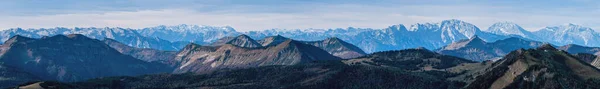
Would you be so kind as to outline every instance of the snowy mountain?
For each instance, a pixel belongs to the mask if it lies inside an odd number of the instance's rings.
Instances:
[[[68,34],[81,34],[91,38],[98,39],[103,40],[101,39],[107,38],[114,39],[129,46],[140,48],[152,48],[162,50],[178,50],[178,48],[172,45],[172,43],[166,40],[161,39],[156,37],[147,37],[143,36],[133,29],[121,28],[97,28],[93,27],[89,28],[66,28],[59,27],[55,28],[50,28],[32,29],[28,29],[16,28],[0,31],[0,38],[2,42],[7,40],[11,37],[17,35],[34,38],[41,38],[45,36],[63,35]]]
[[[182,25],[171,26],[167,26],[163,25],[155,27],[145,28],[138,30],[141,35],[148,37],[157,37],[163,39],[168,40],[172,42],[183,41],[194,42],[203,44],[204,43],[211,43],[221,38],[231,36],[235,36],[240,35],[240,33],[236,31],[232,27],[228,26],[221,27],[213,26],[207,26],[201,25],[203,26],[180,24]]]
[[[504,35],[511,36],[509,35],[524,37],[524,38],[533,39],[538,39],[537,36],[530,32],[524,29],[518,25],[514,23],[508,22],[499,22],[490,26],[486,32],[488,32],[500,35]]]
[[[232,37],[244,34],[254,39],[262,39],[267,37],[280,35],[292,39],[303,41],[315,41],[334,37],[338,38],[358,47],[367,53],[371,53],[379,51],[396,50],[421,47],[429,49],[438,49],[454,42],[470,38],[476,35],[485,42],[493,42],[511,37],[517,37],[532,40],[551,43],[555,45],[559,45],[574,44],[586,46],[600,46],[600,34],[589,28],[571,24],[559,26],[547,27],[541,30],[533,32],[528,31],[516,24],[508,22],[502,22],[494,24],[485,31],[481,31],[478,27],[470,23],[460,20],[452,19],[443,21],[436,23],[418,23],[406,26],[402,24],[394,25],[384,28],[377,29],[373,28],[354,28],[354,27],[330,29],[272,29],[260,31],[238,32],[232,27],[228,26],[185,25],[187,24],[171,26],[164,25],[139,29],[117,28],[59,28],[25,29],[17,28],[0,31],[0,41],[4,41],[15,35],[21,35],[27,37],[38,38],[60,34],[82,34],[92,38],[99,39],[110,38],[130,46],[140,48],[150,48],[162,50],[178,50],[187,44],[191,42],[204,45],[211,43],[218,43],[219,39],[226,37]],[[264,43],[260,45],[266,46]]]
[[[564,25],[547,27],[537,31],[533,32],[536,36],[541,37],[538,40],[552,43],[556,45],[560,45],[573,44],[588,46],[600,46],[600,33],[595,32],[595,31],[588,27],[584,27],[579,25],[569,23]]]
[[[498,35],[481,31],[479,28],[472,24],[459,20],[454,19],[450,20],[445,20],[440,23],[419,23],[410,26],[409,30],[402,24],[390,26],[388,28],[378,29],[359,28],[335,29],[320,30],[316,29],[298,30],[276,30],[254,31],[246,32],[245,34],[257,39],[263,38],[267,36],[281,35],[293,39],[313,41],[315,39],[324,39],[330,37],[336,37],[359,47],[366,52],[369,53],[380,51],[395,50],[422,47],[429,49],[436,49],[456,41],[467,39],[475,35],[480,36],[483,40],[492,42],[501,39],[507,38],[506,36]]]

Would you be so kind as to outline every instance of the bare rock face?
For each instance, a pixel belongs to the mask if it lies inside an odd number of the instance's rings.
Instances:
[[[301,63],[305,63],[313,61],[324,60],[340,60],[340,58],[334,56],[319,48],[296,41],[292,40],[287,40],[277,45],[265,47],[253,48],[248,48],[236,46],[231,44],[227,44],[219,46],[203,46],[195,44],[190,44],[188,45],[178,53],[174,60],[180,61],[177,68],[175,69],[174,73],[181,73],[190,72],[203,73],[211,71],[218,69],[230,69],[254,67],[262,66],[275,65],[292,65]]]
[[[127,55],[122,54],[118,51],[105,44],[101,41],[93,39],[77,34],[73,34],[69,35],[60,35],[49,37],[43,37],[40,39],[35,39],[19,36],[15,36],[5,42],[5,44],[0,47],[2,49],[1,53],[0,61],[3,65],[26,72],[38,77],[42,80],[71,81],[76,81],[93,78],[111,76],[131,76],[145,74],[164,72],[171,70],[168,66],[157,63],[146,62]]]

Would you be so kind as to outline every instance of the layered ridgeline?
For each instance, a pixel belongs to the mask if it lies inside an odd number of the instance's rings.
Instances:
[[[101,41],[76,34],[69,35],[58,35],[50,37],[44,37],[37,39],[20,36],[15,36],[6,41],[0,48],[0,63],[3,70],[12,71],[17,70],[20,72],[2,72],[5,77],[15,75],[11,73],[23,73],[23,75],[18,75],[19,76],[36,76],[33,78],[21,78],[24,79],[31,79],[48,80],[65,81],[67,82],[83,80],[94,78],[112,76],[132,76],[155,73],[170,72],[171,68],[164,64],[143,61],[127,55],[122,54],[118,51],[112,48]],[[7,80],[3,79],[0,81],[4,82]],[[8,81],[13,81],[13,80],[8,79]],[[21,81],[14,81],[16,82],[23,82]]]
[[[190,72],[203,73],[221,69],[233,69],[275,65],[292,65],[322,60],[341,60],[341,58],[332,55],[320,48],[297,41],[289,39],[276,45],[261,47],[241,47],[248,42],[233,42],[238,44],[230,44],[231,42],[216,46],[203,46],[196,44],[190,44],[188,45],[178,53],[174,60],[179,61],[178,68],[174,69],[174,73],[181,73]],[[232,39],[234,40],[240,37],[246,38],[243,36],[238,36],[238,37]],[[243,41],[253,41],[255,40],[249,39]],[[255,42],[249,42],[251,43],[257,43]]]
[[[488,60],[496,60],[501,58],[510,52],[515,50],[524,48],[525,49],[538,47],[544,44],[543,42],[532,41],[530,40],[513,37],[489,43],[483,40],[479,36],[475,36],[469,39],[456,42],[448,45],[440,49],[437,49],[436,52],[447,55],[450,55],[464,58],[480,62]]]
[[[592,29],[588,27],[584,27],[579,25],[573,24],[565,24],[567,25],[554,26],[550,26],[537,31],[533,32],[536,36],[540,37],[542,39],[535,39],[541,41],[550,42],[554,44],[559,45],[574,44],[588,46],[599,47],[600,45],[600,33],[596,32]]]
[[[594,67],[563,51],[558,50],[550,45],[544,45],[535,49],[521,49],[512,52],[502,59],[494,63],[478,73],[473,73],[472,76],[476,76],[474,81],[466,86],[466,88],[478,89],[487,88],[497,89],[506,88],[515,89],[513,88],[534,89],[561,88],[573,89],[594,88],[599,88],[600,71]]]
[[[118,77],[102,78],[79,82],[69,83],[45,82],[35,82],[27,84],[23,84],[24,87],[29,86],[68,88],[148,88],[234,88],[238,89],[257,88],[282,88],[286,89],[291,88],[334,89],[357,88],[375,88],[388,89],[392,88],[411,89],[459,89],[467,84],[462,82],[446,80],[451,76],[455,76],[459,73],[450,73],[443,70],[465,63],[472,63],[474,62],[456,57],[442,55],[423,49],[410,49],[401,51],[379,52],[360,58],[345,60],[314,61],[309,63],[281,66],[266,66],[254,68],[227,70],[219,70],[211,73],[201,74],[168,74],[150,75],[134,77]],[[280,44],[286,44],[291,40],[287,40]],[[411,64],[416,63],[413,65],[400,66],[404,64]]]
[[[323,40],[315,41],[297,41],[299,42],[307,44],[318,47],[319,48],[328,52],[328,53],[341,58],[345,59],[359,57],[367,54],[364,51],[357,47],[338,38],[334,37],[330,38],[327,38]],[[264,47],[271,46],[279,45],[279,44],[292,39],[278,35],[276,36],[270,36],[260,40],[255,40],[251,38],[246,35],[238,35],[240,36],[232,37],[225,37],[220,39],[215,42],[210,44],[212,46],[218,46],[226,44],[229,44],[241,47],[250,48]]]
[[[223,45],[226,44],[230,44],[235,45],[241,47],[252,48],[259,47],[263,47],[263,45],[259,43],[255,40],[251,38],[246,35],[240,35],[236,37],[227,37],[221,38],[215,42],[210,44],[210,45],[215,46]]]
[[[106,38],[107,39],[102,40],[103,42],[113,48],[119,52],[123,54],[128,55],[141,60],[148,62],[156,62],[168,65],[174,65],[176,62],[172,60],[175,56],[177,52],[178,51],[165,51],[148,48],[137,48],[129,46],[125,44],[119,42],[115,40]]]
[[[106,38],[114,39],[129,46],[140,48],[150,48],[162,50],[178,50],[177,44],[170,41],[161,39],[161,38],[145,36],[139,33],[138,30],[125,28],[93,28],[95,27],[89,28],[66,28],[59,27],[55,28],[31,29],[16,28],[0,31],[0,38],[2,42],[6,41],[11,37],[18,35],[31,38],[40,38],[46,36],[62,35],[75,34],[81,34],[91,38],[102,40]]]
[[[339,56],[363,56],[354,54],[348,55],[347,53],[365,53],[353,46],[338,39],[333,38],[320,41],[309,42],[297,41],[283,37],[278,38],[286,38],[282,42],[272,43],[269,45],[261,46],[264,41],[274,42],[274,40],[266,39],[261,40],[260,43],[244,35],[233,37],[226,37],[221,39],[223,43],[215,42],[216,45],[201,46],[193,43],[189,44],[182,50],[178,52],[170,51],[164,51],[146,48],[137,48],[129,46],[112,39],[107,38],[101,41],[93,39],[77,34],[72,34],[67,36],[61,35],[36,39],[19,36],[15,36],[2,45],[1,68],[2,78],[7,78],[1,82],[10,86],[28,81],[41,80],[75,81],[93,78],[112,76],[131,76],[164,72],[167,73],[185,73],[189,72],[204,73],[222,69],[235,69],[277,65],[292,65],[301,64],[324,60],[340,60],[342,59],[331,54],[345,54]],[[328,49],[331,53],[322,49]],[[355,51],[349,49],[358,49]],[[28,76],[31,72],[32,76]]]
[[[446,20],[436,23],[419,23],[407,26],[401,24],[390,26],[386,28],[355,28],[351,27],[347,28],[329,29],[297,29],[293,30],[285,29],[273,29],[261,31],[237,32],[232,27],[226,26],[222,27],[189,25],[161,26],[138,29],[116,28],[59,28],[37,29],[25,29],[17,28],[0,31],[0,39],[4,41],[15,35],[20,35],[28,37],[37,38],[61,34],[82,34],[89,37],[99,39],[110,38],[130,46],[138,48],[149,48],[174,51],[182,48],[187,44],[191,42],[199,44],[207,44],[216,42],[220,38],[231,36],[237,36],[241,34],[245,34],[255,39],[261,39],[266,37],[279,35],[298,40],[311,41],[315,41],[315,39],[324,39],[334,37],[344,40],[351,44],[356,45],[367,53],[380,51],[393,50],[422,47],[429,49],[437,49],[454,42],[470,38],[475,35],[488,42],[492,42],[510,37],[516,37],[525,38],[537,41],[548,42],[557,45],[575,44],[579,45],[596,47],[600,45],[600,33],[596,32],[590,28],[573,24],[569,24],[558,26],[550,26],[540,30],[533,32],[528,31],[516,24],[508,22],[502,22],[494,24],[486,30],[482,31],[477,27],[472,24],[462,21],[461,20]]]
[[[578,45],[572,44],[568,44],[570,45],[561,46],[556,49],[564,50],[570,53],[582,53],[591,54],[600,55],[600,47],[589,47]]]
[[[336,37],[330,37],[332,38],[327,38],[323,40],[315,41],[300,41],[303,43],[315,46],[320,48],[326,51],[335,56],[345,59],[359,57],[365,55],[366,55],[366,53],[358,47],[355,46],[340,39]],[[259,43],[263,46],[267,46],[276,45],[290,39],[277,34],[276,36],[271,36],[263,38],[265,39],[258,40],[258,44]]]
[[[323,39],[332,37],[336,37],[362,48],[365,52],[370,53],[380,51],[404,49],[410,48],[423,47],[430,49],[435,49],[459,40],[467,39],[475,35],[480,35],[485,41],[495,41],[501,39],[508,38],[504,36],[481,31],[479,28],[472,24],[458,20],[445,20],[439,23],[426,23],[422,24],[420,23],[407,27],[401,24],[391,26],[387,28],[380,29],[360,28],[334,29],[317,29],[295,30],[288,30],[276,29],[261,31],[252,31],[244,33],[255,38],[261,38],[276,35],[280,35],[294,39],[301,40],[306,40]]]
[[[502,58],[510,52],[519,49],[524,48],[522,49],[534,48],[538,47],[544,44],[550,44],[543,42],[535,41],[519,37],[513,37],[496,41],[497,42],[487,42],[483,40],[480,37],[476,36],[473,38],[456,42],[453,43],[436,50],[436,52],[447,55],[450,55],[464,58],[479,62],[489,60],[496,60]],[[566,51],[572,54],[582,54],[580,53],[600,55],[600,47],[589,47],[572,44],[568,45],[560,46],[557,49]]]
[[[357,65],[378,66],[391,67],[398,68],[411,71],[422,71],[441,70],[446,69],[465,63],[476,63],[473,61],[457,57],[439,54],[428,50],[423,48],[417,48],[415,49],[410,49],[395,51],[391,51],[377,52],[363,57],[342,61],[345,63],[351,65]]]
[[[490,61],[478,63],[457,57],[443,55],[421,48],[395,51],[377,52],[363,57],[345,60],[319,60],[291,65],[285,65],[263,66],[240,69],[217,70],[201,74],[159,74],[134,77],[116,77],[100,78],[86,81],[66,83],[48,81],[44,82],[34,82],[22,84],[23,88],[29,87],[80,88],[322,88],[326,89],[349,88],[408,88],[413,89],[417,88],[430,89],[481,89],[524,88],[528,89],[555,88],[580,89],[585,88],[594,89],[600,87],[599,77],[600,71],[589,64],[566,52],[557,49],[549,45],[543,45],[538,48],[530,49],[521,49],[511,52],[504,58],[495,62]],[[287,40],[280,44],[287,44],[292,40]],[[215,46],[196,46],[200,47],[214,47]],[[201,48],[195,50],[202,50]]]
[[[198,44],[202,44],[211,43],[215,41],[224,37],[241,35],[240,34],[242,33],[236,31],[235,29],[229,26],[221,26],[223,27],[215,26],[209,26],[201,25],[203,26],[180,24],[182,25],[171,26],[167,26],[161,25],[161,26],[145,28],[137,30],[141,35],[148,37],[156,37],[174,42],[182,42],[180,41],[189,42],[193,42]]]
[[[561,45],[574,44],[586,46],[591,46],[596,47],[600,46],[600,33],[597,32],[590,28],[570,23],[568,24],[556,26],[549,26],[536,31],[531,32],[524,29],[518,25],[508,22],[501,22],[492,25],[487,31],[493,33],[503,35],[509,35],[518,36],[529,39],[543,42],[547,42],[551,43],[555,45]]]

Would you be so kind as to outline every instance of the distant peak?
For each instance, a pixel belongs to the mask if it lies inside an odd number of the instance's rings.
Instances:
[[[572,23],[567,23],[562,25],[556,26],[548,26],[542,29],[542,30],[551,31],[557,32],[568,31],[578,32],[589,31],[595,31],[593,30],[592,29],[588,27],[584,27],[584,26]]]
[[[154,28],[164,28],[172,30],[181,31],[186,31],[203,30],[212,30],[229,31],[235,31],[235,29],[233,27],[229,26],[216,26],[200,25],[194,25],[184,24],[181,24],[177,25],[172,25],[168,26],[164,25],[160,25]]]
[[[243,34],[239,35],[238,34],[237,38],[241,38],[239,37],[244,38],[251,38],[247,35]]]
[[[399,30],[406,30],[408,29],[404,26],[406,25],[400,24],[396,24],[398,25],[394,25],[387,27],[389,28]]]
[[[268,38],[274,40],[282,40],[289,39],[289,38],[279,35],[275,35],[277,36],[269,36],[264,38]]]
[[[68,34],[67,37],[70,38],[74,38],[87,37],[81,34]]]
[[[546,43],[546,44],[541,45],[543,46],[538,47],[538,49],[543,50],[557,50],[555,47],[550,44]]]
[[[337,37],[331,37],[326,39],[330,40],[334,40],[337,41],[342,40]]]

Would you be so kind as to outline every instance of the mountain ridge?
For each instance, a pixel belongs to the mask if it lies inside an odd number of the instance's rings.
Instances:
[[[367,53],[390,50],[398,50],[419,47],[424,47],[428,49],[437,49],[457,41],[472,38],[475,34],[487,42],[493,42],[511,37],[519,37],[558,45],[575,44],[586,46],[600,47],[600,34],[590,28],[574,24],[570,24],[555,26],[549,26],[537,31],[532,31],[526,30],[516,24],[508,22],[499,22],[491,26],[486,30],[482,30],[473,24],[457,19],[449,19],[434,23],[418,23],[410,25],[398,24],[382,28],[357,28],[351,27],[345,28],[323,29],[295,29],[291,30],[277,29],[258,31],[239,32],[230,26],[207,26],[189,25],[185,24],[170,26],[163,25],[138,29],[120,28],[97,28],[93,27],[87,28],[59,28],[24,29],[18,28],[0,31],[0,39],[4,41],[15,35],[22,35],[27,37],[38,38],[60,34],[66,34],[79,33],[95,39],[111,38],[128,45],[139,48],[150,48],[162,50],[172,51],[181,49],[186,43],[192,42],[200,44],[205,44],[212,43],[223,37],[234,36],[244,34],[254,39],[261,39],[270,36],[284,36],[293,39],[305,41],[315,41],[315,39],[324,39],[332,37],[337,37],[360,48]]]
[[[156,63],[146,62],[120,53],[101,41],[78,34],[72,34],[68,35],[58,35],[50,37],[44,37],[37,39],[29,38],[21,36],[15,36],[8,40],[5,45],[0,46],[2,50],[0,53],[0,61],[3,66],[9,66],[16,69],[21,70],[34,75],[44,80],[69,81],[75,81],[93,78],[111,76],[118,76],[127,75],[131,76],[143,74],[165,72],[171,69],[167,66]]]

